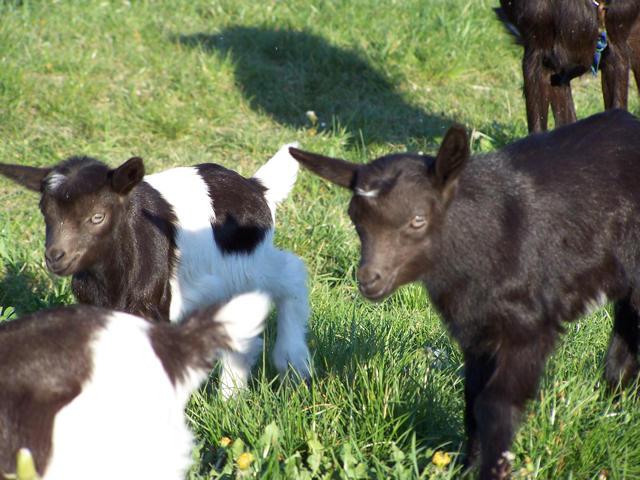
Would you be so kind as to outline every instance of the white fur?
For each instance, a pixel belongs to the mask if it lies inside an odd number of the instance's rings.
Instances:
[[[588,300],[585,304],[585,315],[589,315],[589,314],[593,313],[605,305],[608,300],[607,296],[603,291],[599,291],[595,298]]]
[[[259,290],[264,291],[272,297],[278,310],[278,330],[273,356],[275,366],[282,373],[291,365],[304,379],[310,375],[309,354],[306,344],[306,327],[309,314],[308,296],[306,284],[306,270],[301,260],[292,253],[279,250],[273,246],[273,230],[268,231],[265,238],[251,254],[223,255],[214,240],[211,224],[215,217],[207,187],[195,168],[176,168],[145,177],[145,181],[157,190],[172,206],[178,220],[176,240],[178,264],[170,283],[171,293],[170,317],[172,321],[179,321],[190,312],[244,292]],[[288,153],[288,146],[284,146],[256,175],[268,190],[265,195],[274,215],[275,202],[282,200],[290,190],[295,180],[298,164]],[[222,354],[223,371],[221,381],[223,395],[230,396],[235,388],[245,386],[252,366],[261,348],[260,339],[255,339],[247,351],[236,353],[226,352]],[[238,328],[245,328],[241,322]]]
[[[60,173],[53,173],[47,176],[45,180],[46,188],[51,191],[54,191],[62,185],[67,179],[67,177]]]
[[[374,190],[365,190],[358,188],[355,189],[355,194],[359,196],[374,198],[378,196],[379,192],[379,190],[378,189]]]
[[[254,178],[258,179],[267,190],[265,193],[265,197],[275,220],[276,204],[282,201],[288,196],[296,181],[299,168],[298,162],[289,154],[289,147],[298,147],[299,143],[295,142],[282,146],[277,153],[254,174]]]
[[[190,280],[199,278],[208,273],[210,269],[210,246],[213,242],[212,224],[215,220],[215,214],[212,207],[207,185],[194,167],[182,167],[147,176],[143,179],[157,190],[172,207],[179,223],[176,233],[177,256],[178,264],[174,277],[170,281],[172,298],[170,308],[170,318],[174,321],[181,319],[187,313],[200,307],[207,306],[215,302],[197,303],[190,301]],[[232,292],[230,294],[217,296],[216,301],[230,297]]]
[[[44,480],[90,480],[136,479],[173,480],[183,479],[190,464],[193,437],[185,422],[183,412],[191,392],[198,387],[208,374],[206,370],[189,369],[185,379],[174,387],[166,373],[149,340],[151,324],[140,318],[124,313],[114,313],[92,342],[93,371],[91,377],[78,396],[58,413],[55,419],[52,442],[53,452]],[[245,354],[262,330],[269,308],[269,299],[265,294],[252,292],[235,297],[221,308],[212,320],[223,325],[231,349]]]
[[[107,328],[99,333],[92,346],[94,364],[91,379],[84,387],[81,394],[59,412],[54,423],[52,456],[44,480],[110,480],[115,478],[130,479],[182,479],[189,465],[192,446],[192,434],[186,427],[183,412],[186,398],[174,389],[148,339],[149,323],[137,317],[122,313],[115,313],[108,323]],[[201,373],[199,381],[207,374]]]

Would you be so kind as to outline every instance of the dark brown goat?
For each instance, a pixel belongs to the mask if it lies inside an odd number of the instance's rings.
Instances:
[[[612,110],[550,132],[528,137],[492,154],[470,158],[467,133],[459,125],[449,129],[436,157],[413,154],[388,155],[363,166],[294,149],[290,153],[314,173],[354,192],[348,211],[361,240],[361,261],[357,276],[363,296],[379,301],[403,284],[421,280],[454,339],[460,344],[465,360],[465,423],[468,440],[468,465],[481,455],[480,479],[508,478],[509,472],[508,452],[525,404],[535,396],[540,375],[565,321],[572,321],[607,299],[615,302],[615,322],[606,361],[605,379],[613,387],[631,382],[638,375],[640,239],[640,121],[626,111]]]
[[[548,110],[551,104],[556,126],[576,122],[576,116],[570,84],[572,79],[589,71],[593,62],[602,18],[606,28],[608,47],[603,51],[600,65],[605,109],[618,108],[627,108],[629,72],[631,66],[640,87],[640,0],[595,1],[591,0],[500,0],[501,8],[496,9],[497,15],[524,48],[523,64],[524,88],[529,132],[538,132],[547,130]],[[604,13],[599,15],[598,8],[604,8]]]

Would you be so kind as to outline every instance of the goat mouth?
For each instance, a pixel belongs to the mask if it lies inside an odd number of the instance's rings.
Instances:
[[[360,284],[359,289],[362,295],[369,300],[374,301],[381,301],[388,296],[393,292],[393,282],[391,281],[380,287],[374,288],[365,288]]]
[[[52,265],[47,262],[47,266],[52,273],[58,276],[66,276],[74,273],[76,261],[80,255],[76,254],[70,261],[63,265],[56,264]]]

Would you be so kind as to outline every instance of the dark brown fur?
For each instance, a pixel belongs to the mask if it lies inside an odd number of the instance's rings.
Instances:
[[[533,135],[492,154],[470,158],[467,134],[460,126],[449,129],[436,158],[412,154],[389,155],[363,166],[292,149],[292,155],[315,173],[355,192],[348,209],[361,241],[361,261],[357,276],[364,296],[379,301],[403,284],[421,280],[454,339],[459,343],[465,358],[465,422],[468,441],[468,465],[481,456],[480,475],[482,479],[507,478],[510,464],[503,454],[508,451],[526,401],[534,398],[546,358],[554,347],[563,323],[580,317],[601,294],[615,302],[615,321],[606,361],[605,377],[611,387],[632,382],[638,376],[640,249],[640,121],[624,111],[612,110],[545,134]]]
[[[496,9],[497,15],[524,48],[523,65],[524,86],[529,132],[539,132],[547,129],[548,110],[551,106],[557,126],[575,122],[576,118],[570,83],[572,79],[590,71],[593,60],[599,33],[599,20],[597,8],[591,0],[500,0],[501,8]],[[628,80],[630,67],[638,80],[640,75],[640,16],[640,0],[612,0],[607,3],[605,22],[608,39],[608,47],[603,53],[601,61],[602,85],[605,109],[618,108],[627,108]]]
[[[92,367],[90,340],[103,326],[102,310],[90,307],[73,306],[68,308],[51,310],[6,323],[0,324],[0,474],[15,472],[16,452],[27,445],[34,455],[34,461],[40,471],[45,471],[51,452],[51,439],[54,418],[58,411],[80,394],[83,385],[91,375]]]

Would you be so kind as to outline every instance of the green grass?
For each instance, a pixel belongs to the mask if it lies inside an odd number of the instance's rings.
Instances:
[[[520,51],[503,32],[490,11],[496,2],[485,0],[387,0],[265,1],[231,0],[179,2],[124,1],[0,1],[0,161],[46,166],[72,154],[87,153],[115,165],[135,154],[144,157],[149,171],[210,160],[250,175],[284,142],[298,139],[305,148],[358,161],[404,149],[434,151],[447,126],[457,120],[472,130],[474,151],[493,150],[527,133],[521,92]],[[190,479],[238,475],[235,459],[245,450],[256,458],[242,478],[457,478],[462,440],[462,359],[418,286],[405,287],[383,304],[369,304],[356,293],[355,272],[359,256],[357,240],[345,212],[348,195],[303,172],[290,198],[279,208],[277,244],[300,255],[308,265],[312,307],[309,338],[317,374],[311,389],[277,381],[267,355],[256,370],[251,390],[226,403],[216,395],[215,378],[193,397],[187,413],[199,442]],[[613,399],[600,385],[602,361],[611,325],[610,309],[603,309],[569,328],[546,370],[538,401],[531,405],[512,449],[519,478],[596,479],[604,470],[611,479],[640,479],[640,410],[636,393]],[[68,282],[48,275],[43,262],[43,224],[37,208],[37,196],[0,179],[0,319],[12,318],[52,305],[73,303]],[[582,118],[602,108],[597,79],[585,78],[575,83],[576,108]],[[430,462],[435,450],[448,451],[455,462],[442,470]],[[319,118],[314,126],[304,113],[313,109]],[[638,112],[637,94],[632,93],[631,111]],[[228,447],[219,446],[223,436],[234,440]]]

